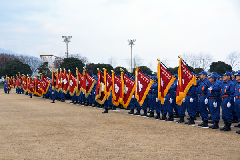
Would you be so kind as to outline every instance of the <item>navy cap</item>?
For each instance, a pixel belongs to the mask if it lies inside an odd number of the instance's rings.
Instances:
[[[217,76],[214,74],[213,73],[210,77],[210,78],[217,79]]]
[[[201,75],[202,74],[207,76],[208,75],[206,71],[203,71],[199,74]]]
[[[240,76],[240,69],[237,73],[236,71],[236,76]]]
[[[229,72],[227,72],[223,75],[226,76],[231,76],[231,73]]]
[[[237,73],[234,71],[232,71],[232,75],[235,75]]]

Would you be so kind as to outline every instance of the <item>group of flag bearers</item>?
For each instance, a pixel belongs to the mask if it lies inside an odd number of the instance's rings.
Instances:
[[[85,69],[80,73],[77,67],[75,77],[69,69],[68,73],[65,69],[56,72],[52,71],[52,79],[45,78],[42,74],[40,79],[19,74],[16,78],[6,76],[6,80],[4,89],[5,93],[9,93],[11,87],[16,88],[16,93],[20,94],[26,92],[32,99],[32,94],[52,99],[52,104],[57,100],[63,102],[67,99],[71,99],[74,104],[79,103],[83,105],[89,105],[93,106],[104,107],[105,111],[102,113],[108,113],[109,107],[114,109],[118,106],[130,109],[130,114],[152,117],[158,119],[168,121],[174,121],[174,118],[179,118],[178,123],[183,123],[191,125],[195,123],[195,118],[201,116],[203,122],[198,126],[219,129],[220,113],[220,108],[222,108],[222,118],[225,125],[219,130],[230,131],[232,123],[238,123],[240,119],[240,71],[237,73],[226,72],[222,77],[214,72],[210,75],[204,70],[199,76],[192,72],[190,67],[180,57],[179,64],[178,74],[172,75],[163,63],[158,59],[157,76],[146,76],[140,69],[136,67],[135,76],[132,77],[126,74],[121,69],[121,75],[117,75],[112,71],[111,75],[106,68],[102,71],[98,68],[98,75],[89,75]],[[184,118],[187,110],[189,117],[186,123]],[[234,126],[240,128],[240,124]],[[209,126],[210,122],[214,125]],[[154,112],[156,112],[156,116],[154,117]],[[240,134],[240,130],[236,132]],[[141,109],[144,112],[141,114]],[[211,116],[209,117],[209,112]]]

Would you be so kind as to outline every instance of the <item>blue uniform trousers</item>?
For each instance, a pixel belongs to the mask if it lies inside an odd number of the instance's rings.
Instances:
[[[235,108],[236,114],[238,118],[239,122],[240,120],[240,98],[236,98],[235,101],[235,106],[234,104]]]
[[[196,106],[197,102],[195,97],[191,95],[190,96],[186,96],[185,98],[186,108],[187,106],[188,115],[191,117],[195,117],[196,115]],[[193,102],[190,102],[190,98],[193,98]]]
[[[222,102],[221,107],[222,105],[222,117],[223,121],[225,121],[232,122],[233,118],[232,113],[232,107],[231,109],[232,106],[228,108],[227,105],[228,102],[230,102],[230,97],[227,97],[223,99]]]
[[[214,121],[215,122],[220,120],[220,107],[221,103],[219,99],[217,98],[209,98],[209,102],[208,100],[209,104],[209,106],[212,119],[212,121]],[[217,102],[217,107],[214,107],[213,103],[216,102]]]
[[[208,113],[208,109],[207,111],[208,105],[209,104],[205,104],[205,100],[207,97],[207,95],[204,95],[200,97],[199,100],[199,104],[200,114],[204,121],[205,121],[209,120]]]

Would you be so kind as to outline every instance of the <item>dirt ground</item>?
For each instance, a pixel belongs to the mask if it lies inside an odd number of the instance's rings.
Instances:
[[[97,159],[240,159],[240,135],[233,132],[222,132],[218,130],[206,129],[180,124],[147,118],[139,116],[128,115],[126,110],[109,111],[109,114],[102,114],[102,109],[71,104],[57,101],[54,105],[48,100],[42,98],[34,97],[30,100],[29,96],[16,94],[13,90],[10,94],[5,94],[1,88],[0,91],[0,159]]]

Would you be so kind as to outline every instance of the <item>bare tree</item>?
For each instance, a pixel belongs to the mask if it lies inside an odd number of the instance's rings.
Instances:
[[[226,62],[231,66],[233,70],[237,68],[237,66],[240,61],[239,62],[240,53],[235,51],[234,51],[230,53],[229,53],[227,57]]]
[[[72,57],[77,58],[83,62],[84,63],[85,63],[89,62],[88,58],[84,56],[81,56],[83,55],[76,53],[78,54],[70,54],[69,57]]]
[[[59,57],[55,57],[54,61],[53,62],[54,68],[58,69],[59,67],[60,69],[60,65],[63,61],[63,58]]]
[[[142,60],[137,54],[135,55],[134,56],[132,60],[133,64],[132,62],[133,65],[132,68],[134,68],[136,66],[141,66],[142,64]],[[127,63],[128,63],[130,67],[131,65],[131,59],[129,59],[131,58],[127,59]]]
[[[209,67],[213,60],[212,55],[209,53],[200,52],[199,54],[188,53],[184,53],[182,57],[188,64],[189,65],[194,68],[203,68],[203,70],[205,70]]]
[[[117,64],[117,61],[115,57],[113,56],[111,56],[108,60],[108,62],[114,69]]]

